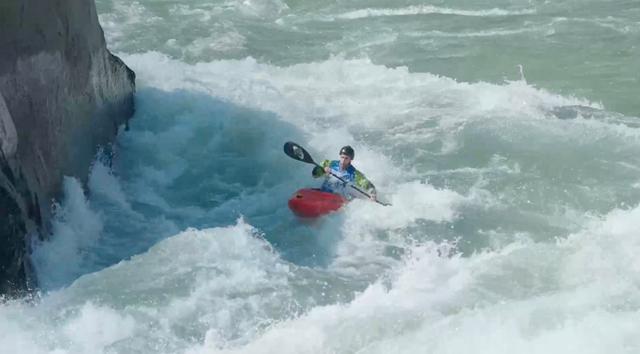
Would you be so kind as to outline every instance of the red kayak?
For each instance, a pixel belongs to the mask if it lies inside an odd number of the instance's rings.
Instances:
[[[288,201],[289,208],[298,216],[311,218],[321,216],[337,210],[343,206],[348,201],[340,195],[322,191],[318,189],[312,189],[308,188],[298,190]]]

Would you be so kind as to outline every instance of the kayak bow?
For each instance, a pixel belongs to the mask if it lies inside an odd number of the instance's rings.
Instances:
[[[298,216],[303,217],[312,218],[321,216],[330,213],[339,209],[348,201],[340,195],[323,191],[318,189],[305,188],[297,191],[293,195],[288,201],[288,205],[292,212]]]

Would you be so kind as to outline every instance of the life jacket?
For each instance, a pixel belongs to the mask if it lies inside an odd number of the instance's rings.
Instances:
[[[316,177],[325,176],[325,180],[320,188],[324,191],[340,194],[349,199],[362,196],[361,194],[349,186],[350,183],[369,193],[375,191],[375,188],[369,180],[351,164],[350,164],[345,171],[340,169],[340,162],[337,160],[325,160],[322,164],[322,169],[317,167],[313,171],[313,176]],[[331,175],[325,175],[323,169],[328,166],[330,168],[332,173],[347,182],[346,183]]]

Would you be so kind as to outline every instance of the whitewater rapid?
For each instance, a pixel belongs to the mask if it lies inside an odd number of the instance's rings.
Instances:
[[[136,114],[116,142],[96,157],[86,187],[72,177],[65,179],[64,196],[56,202],[52,239],[34,244],[33,259],[42,290],[30,298],[0,303],[0,348],[14,353],[636,353],[640,347],[637,334],[640,321],[639,268],[640,132],[636,117],[613,110],[596,92],[565,89],[583,84],[572,72],[548,87],[530,81],[528,67],[501,66],[510,75],[501,80],[479,60],[454,70],[455,65],[477,57],[457,49],[514,36],[534,45],[538,36],[555,38],[566,22],[580,22],[603,31],[635,34],[638,27],[619,18],[561,20],[547,5],[494,2],[472,6],[463,1],[443,7],[432,4],[318,4],[275,1],[230,1],[194,4],[113,1],[101,4],[106,37],[137,75]],[[356,150],[354,165],[368,176],[390,208],[358,199],[337,213],[313,222],[299,220],[288,210],[286,201],[297,188],[319,184],[311,178],[311,166],[288,158],[282,151],[284,141],[300,142],[316,160],[336,157],[339,147],[350,143]],[[427,44],[437,47],[440,58],[424,57],[420,47]],[[437,29],[423,27],[427,18],[441,23]],[[401,50],[407,42],[416,47],[416,53]],[[446,28],[450,20],[463,28]],[[452,61],[443,70],[442,58]],[[465,67],[475,73],[465,78]]]

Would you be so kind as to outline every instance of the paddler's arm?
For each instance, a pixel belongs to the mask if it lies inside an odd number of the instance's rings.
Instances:
[[[330,161],[331,160],[324,160],[321,165],[323,167],[320,167],[316,166],[312,171],[312,176],[315,178],[317,178],[325,176],[326,172],[325,172],[327,167],[329,167]]]
[[[367,192],[372,200],[376,200],[376,190],[374,185],[366,178],[364,174],[363,174],[359,171],[356,170],[354,184],[362,190]]]

